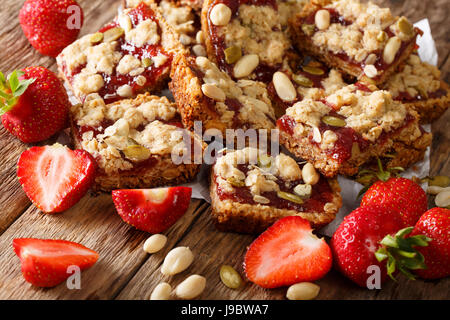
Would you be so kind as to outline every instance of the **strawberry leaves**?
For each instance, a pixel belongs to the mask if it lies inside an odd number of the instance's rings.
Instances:
[[[14,70],[6,79],[3,73],[0,71],[0,116],[12,109],[16,104],[18,99],[36,79],[35,78],[20,80],[19,78],[25,73],[19,70]]]
[[[394,274],[397,269],[411,280],[415,280],[415,276],[408,270],[426,269],[425,260],[424,256],[414,248],[418,246],[423,247],[427,246],[431,239],[423,235],[418,235],[407,237],[411,232],[415,228],[411,227],[410,227],[399,230],[394,236],[388,235],[383,238],[380,242],[382,246],[379,250],[375,252],[375,256],[378,261],[381,262],[387,259],[387,273],[392,280],[396,281]]]

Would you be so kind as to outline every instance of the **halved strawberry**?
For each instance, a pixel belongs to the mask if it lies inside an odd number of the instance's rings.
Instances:
[[[286,286],[303,281],[313,281],[322,278],[330,269],[332,265],[332,258],[331,251],[324,239],[320,239],[312,233],[311,227],[308,221],[298,216],[289,216],[279,220],[258,237],[250,246],[245,256],[244,266],[245,272],[249,280],[264,288],[274,288],[282,286]]]
[[[13,240],[14,251],[21,260],[22,268],[22,273],[26,281],[34,285],[41,287],[52,287],[57,285],[69,277],[72,273],[67,273],[69,266],[78,266],[82,271],[91,267],[98,259],[98,253],[78,243],[62,240],[37,239],[29,238],[19,238]]]
[[[140,230],[152,233],[159,233],[165,231],[175,223],[188,209],[192,193],[192,189],[188,187],[168,187],[170,188],[116,190],[112,191],[113,200],[118,213],[125,222]]]
[[[48,213],[61,212],[70,208],[83,197],[94,181],[95,169],[95,161],[89,153],[83,150],[72,150],[59,144],[55,144],[51,146],[33,147],[23,152],[18,161],[17,175],[22,186],[25,192],[32,202],[41,210]]]

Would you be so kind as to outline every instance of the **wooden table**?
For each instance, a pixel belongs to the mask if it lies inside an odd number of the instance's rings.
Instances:
[[[192,200],[189,210],[167,233],[169,241],[165,248],[157,254],[149,255],[142,250],[143,243],[149,235],[131,228],[121,220],[115,212],[110,194],[97,197],[86,196],[74,207],[63,214],[51,215],[44,214],[32,205],[22,190],[16,177],[16,162],[22,151],[29,147],[10,135],[2,126],[0,130],[0,287],[0,299],[148,299],[154,287],[163,280],[175,286],[189,274],[196,273],[207,277],[207,286],[201,298],[214,299],[283,299],[287,289],[265,290],[249,283],[239,290],[228,289],[219,281],[218,270],[223,263],[232,265],[243,274],[242,263],[246,248],[255,237],[216,231],[211,222],[208,204],[200,200]],[[81,290],[68,290],[64,284],[51,289],[42,289],[34,287],[25,282],[21,274],[19,261],[12,249],[12,240],[18,237],[27,237],[63,239],[79,242],[100,253],[100,259],[94,267],[82,273]],[[331,271],[325,278],[317,282],[322,287],[318,299],[450,299],[450,279],[435,281],[407,281],[402,277],[397,284],[391,281],[385,284],[382,290],[371,291],[357,287],[335,271]],[[29,44],[23,35],[18,22],[18,13],[24,1],[4,0],[0,10],[0,69],[7,74],[15,69],[33,65],[41,65],[56,71],[55,60],[38,54]],[[449,22],[448,15],[450,2],[446,0],[427,1],[417,0],[376,1],[391,7],[396,14],[403,14],[415,21],[428,17],[439,52],[439,64],[447,83],[450,79],[450,63]],[[450,133],[448,129],[450,111],[432,126],[434,136],[431,154],[431,174],[450,175],[449,149],[450,145]],[[115,16],[120,0],[78,0],[84,9],[85,19],[82,34],[94,32]],[[175,246],[190,246],[196,257],[193,264],[183,273],[169,278],[162,275],[159,269],[165,254]]]

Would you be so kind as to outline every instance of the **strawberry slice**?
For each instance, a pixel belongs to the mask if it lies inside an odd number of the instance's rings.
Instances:
[[[273,288],[291,285],[303,281],[313,281],[322,278],[331,269],[332,263],[332,258],[331,251],[324,239],[320,239],[312,233],[312,229],[308,221],[298,216],[289,216],[279,220],[258,237],[250,246],[245,256],[244,266],[246,274],[249,280],[264,288]]]
[[[144,189],[114,190],[112,193],[113,200],[118,213],[125,222],[140,230],[152,233],[160,233],[166,230],[174,224],[187,210],[189,206],[192,192],[192,189],[188,187],[171,187],[170,188]]]
[[[43,287],[53,287],[59,284],[68,278],[72,274],[67,272],[68,267],[73,266],[78,266],[81,271],[89,268],[97,262],[99,256],[96,252],[78,243],[62,240],[37,239],[29,238],[19,238],[13,240],[14,251],[21,260],[22,269],[22,273],[26,281],[36,286]]]
[[[61,212],[67,210],[79,201],[83,197],[94,181],[95,169],[95,161],[89,153],[83,150],[72,150],[59,144],[52,145],[54,146],[33,147],[23,152],[18,161],[17,175],[22,186],[29,199],[41,210],[47,213]]]

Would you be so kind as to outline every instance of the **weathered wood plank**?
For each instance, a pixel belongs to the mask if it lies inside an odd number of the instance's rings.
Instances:
[[[149,235],[147,233],[138,231],[124,223],[115,211],[111,196],[105,194],[98,197],[85,196],[76,206],[62,214],[50,215],[44,214],[32,206],[11,225],[0,237],[0,288],[0,299],[109,299],[114,297],[147,259],[148,255],[142,250],[143,243]],[[69,290],[64,283],[52,289],[43,289],[34,287],[24,281],[20,271],[20,264],[12,249],[13,238],[28,237],[52,239],[63,239],[80,243],[98,252],[100,256],[99,261],[90,269],[82,273],[81,290]],[[178,239],[189,227],[196,216],[202,201],[198,200],[193,200],[187,213],[168,231],[167,235],[172,239]]]
[[[42,56],[33,49],[24,35],[18,21],[18,14],[23,2],[24,1],[7,0],[2,3],[2,9],[0,13],[0,42],[2,45],[0,52],[1,57],[0,62],[0,70],[7,74],[15,69],[33,65],[42,65],[56,72],[55,59]],[[31,146],[22,143],[1,126],[0,131],[0,159],[2,159],[0,166],[0,175],[1,179],[0,184],[0,208],[1,212],[0,219],[0,235],[30,204],[30,202],[22,190],[16,178],[16,165],[19,155],[26,149]],[[86,23],[82,30],[82,34],[93,32],[109,21],[115,16],[119,1],[109,0],[107,1],[79,1],[84,10]],[[42,143],[42,144],[54,142],[54,139]]]

